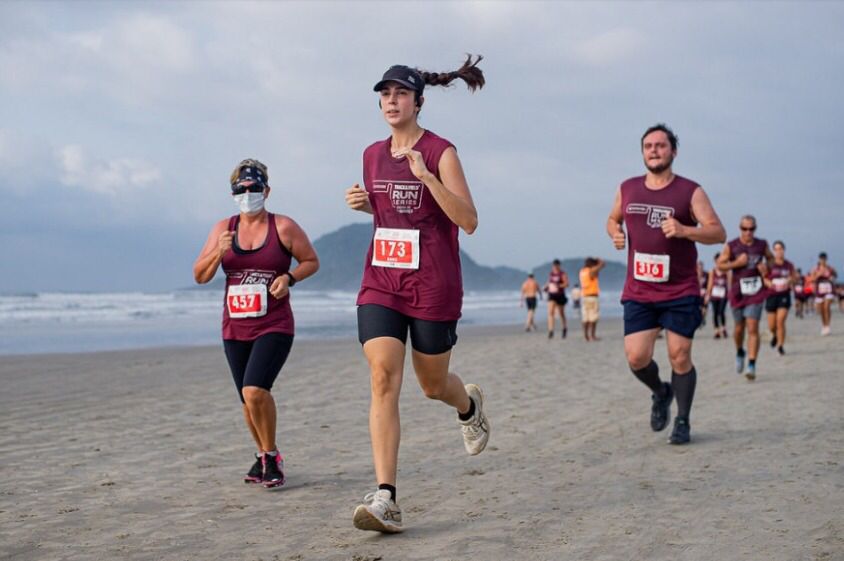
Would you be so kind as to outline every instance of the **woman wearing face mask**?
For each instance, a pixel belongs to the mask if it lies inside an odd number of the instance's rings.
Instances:
[[[368,147],[364,153],[364,189],[357,184],[345,192],[347,206],[374,215],[373,240],[367,255],[358,302],[358,335],[371,370],[371,401],[369,422],[377,487],[354,512],[354,525],[359,529],[393,533],[402,531],[401,512],[396,501],[397,462],[400,437],[399,398],[409,331],[414,371],[425,395],[454,407],[466,450],[471,456],[480,453],[488,443],[489,425],[483,412],[483,396],[478,385],[464,383],[449,368],[451,350],[457,340],[456,325],[462,309],[462,281],[458,248],[458,228],[471,235],[477,227],[477,213],[454,145],[418,125],[418,115],[424,103],[423,91],[426,84],[446,86],[459,77],[473,90],[484,86],[484,76],[471,55],[459,70],[446,73],[429,73],[405,66],[391,66],[373,88],[379,93],[381,113],[390,128],[391,136]]]
[[[249,159],[241,161],[231,175],[230,181],[233,199],[241,213],[216,222],[194,265],[194,275],[197,283],[204,284],[212,280],[221,264],[226,276],[222,329],[224,349],[242,405],[244,418],[257,447],[254,462],[243,480],[248,483],[259,483],[268,488],[280,486],[285,481],[283,461],[276,442],[276,406],[270,390],[290,351],[294,335],[294,322],[289,299],[289,290],[296,283],[314,274],[319,266],[318,258],[305,232],[289,217],[268,212],[264,206],[270,191],[266,166],[257,160]],[[299,264],[290,271],[292,258]]]

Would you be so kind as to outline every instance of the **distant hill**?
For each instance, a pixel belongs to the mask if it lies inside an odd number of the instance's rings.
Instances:
[[[320,259],[320,271],[301,285],[309,290],[336,290],[355,291],[359,288],[366,254],[371,241],[372,223],[354,223],[322,236],[312,242]],[[491,267],[480,265],[461,249],[460,253],[465,291],[504,290],[518,290],[528,272],[505,266]],[[626,267],[619,262],[608,262],[600,277],[602,289],[619,290],[623,284]],[[572,286],[576,283],[577,272],[583,265],[584,258],[561,259],[563,268],[569,274]],[[552,265],[550,261],[533,269],[538,282],[543,284]],[[199,288],[219,289],[224,284],[219,275],[214,281]]]

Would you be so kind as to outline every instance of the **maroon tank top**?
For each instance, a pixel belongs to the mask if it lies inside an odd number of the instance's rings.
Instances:
[[[222,326],[223,339],[250,341],[268,333],[294,334],[294,321],[288,294],[279,300],[268,293],[269,287],[278,276],[289,271],[292,257],[279,239],[274,214],[268,213],[268,228],[265,240],[261,247],[253,250],[243,250],[236,246],[237,235],[232,248],[223,255],[222,264],[226,277]],[[266,306],[263,314],[253,292],[246,292],[257,288],[261,298],[265,298]],[[236,231],[241,216],[235,215],[230,218],[228,227],[230,231]],[[249,317],[231,317],[231,314],[241,314]],[[265,289],[255,286],[248,285],[263,285]]]
[[[726,273],[723,272],[716,269],[713,275],[713,282],[712,291],[710,295],[710,300],[723,300],[726,296],[728,292],[727,277]]]
[[[740,269],[733,269],[732,282],[730,293],[730,304],[734,309],[764,302],[768,294],[761,282],[761,276],[756,266],[765,259],[768,243],[763,239],[756,238],[750,245],[746,245],[737,238],[728,242],[730,250],[731,259],[735,259],[745,252],[748,256],[748,261],[746,266]],[[758,291],[753,292],[758,286]]]
[[[389,259],[393,247],[388,240],[383,244],[377,240],[370,244],[365,263],[361,287],[357,301],[358,305],[379,304],[411,317],[431,321],[450,321],[458,319],[461,314],[463,290],[458,240],[458,228],[441,209],[424,183],[413,175],[406,158],[394,159],[390,153],[391,138],[373,144],[365,150],[363,160],[363,175],[374,217],[373,239],[379,229],[392,229],[401,231],[400,236],[418,230],[418,268],[401,268],[373,265],[373,249],[377,247],[376,258]],[[413,148],[422,154],[427,168],[439,179],[439,161],[444,151],[453,145],[448,141],[426,130]]]
[[[630,300],[640,302],[664,302],[684,297],[700,295],[697,272],[697,252],[695,243],[687,239],[667,238],[661,230],[661,221],[671,216],[687,227],[698,225],[691,215],[691,198],[698,184],[676,174],[670,184],[658,191],[645,187],[645,176],[634,177],[623,182],[620,189],[622,209],[628,237],[628,257],[626,278],[621,301]]]
[[[563,283],[566,276],[565,271],[561,269],[559,272],[554,272],[553,269],[549,272],[548,289],[549,294],[565,294],[565,290],[563,287]]]
[[[782,264],[771,263],[766,277],[772,281],[772,286],[769,290],[769,294],[772,293],[777,294],[790,292],[790,280],[794,271],[794,266],[789,260],[784,260]]]

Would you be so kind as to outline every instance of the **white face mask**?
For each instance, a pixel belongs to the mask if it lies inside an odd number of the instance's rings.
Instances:
[[[265,198],[263,193],[255,193],[248,192],[233,196],[235,203],[239,208],[242,213],[249,214],[254,214],[261,211],[264,207],[264,202]]]

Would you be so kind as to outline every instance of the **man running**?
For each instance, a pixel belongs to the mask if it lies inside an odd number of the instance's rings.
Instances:
[[[736,372],[741,375],[744,371],[746,357],[747,359],[747,371],[745,375],[749,382],[756,379],[756,362],[760,345],[759,326],[762,310],[767,294],[762,280],[768,273],[765,261],[773,262],[773,256],[766,241],[755,237],[757,225],[755,217],[751,215],[744,215],[740,221],[740,236],[732,240],[725,245],[718,260],[718,267],[725,271],[732,270],[732,281],[729,296],[734,322],[734,340],[736,347]],[[747,353],[744,349],[745,330],[747,334]]]
[[[647,174],[624,181],[618,189],[607,223],[607,232],[617,250],[623,250],[629,237],[627,275],[622,296],[624,311],[624,347],[629,366],[635,376],[652,391],[651,428],[655,431],[662,431],[669,423],[671,402],[676,394],[678,410],[669,444],[684,444],[690,441],[689,417],[695,390],[697,374],[691,359],[692,340],[701,320],[701,298],[696,268],[697,254],[695,243],[714,244],[725,241],[726,233],[706,194],[698,184],[673,173],[672,164],[677,152],[677,137],[665,124],[658,124],[647,129],[641,139],[641,148]],[[660,380],[658,365],[653,359],[655,341],[660,330],[665,328],[669,361],[672,367],[671,383]]]
[[[525,326],[525,332],[536,331],[536,326],[534,320],[537,303],[537,297],[541,298],[540,288],[533,274],[528,274],[528,278],[522,283],[521,292],[522,301],[527,309],[527,316]]]
[[[606,265],[602,259],[593,257],[587,257],[579,273],[579,279],[582,287],[581,291],[582,305],[581,314],[584,336],[587,341],[597,341],[596,330],[597,323],[599,319],[599,271]]]

